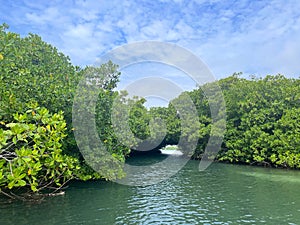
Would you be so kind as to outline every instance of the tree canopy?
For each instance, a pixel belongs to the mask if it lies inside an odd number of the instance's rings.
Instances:
[[[3,194],[8,189],[12,191],[21,186],[27,188],[29,192],[39,192],[45,189],[55,187],[57,191],[68,179],[80,179],[84,180],[96,178],[113,179],[112,173],[123,176],[120,170],[112,172],[110,168],[94,171],[85,161],[78,148],[73,135],[72,114],[73,101],[79,81],[86,76],[93,74],[99,74],[101,79],[97,81],[102,87],[98,97],[97,112],[97,122],[98,132],[109,148],[108,152],[118,160],[124,161],[124,156],[128,151],[124,147],[120,148],[115,147],[115,139],[111,133],[111,123],[107,120],[113,98],[118,94],[113,89],[118,81],[120,74],[117,70],[117,65],[109,62],[98,67],[92,67],[80,68],[71,64],[70,59],[55,48],[42,40],[38,35],[30,34],[23,38],[18,34],[7,31],[8,26],[4,24],[0,28],[0,138],[1,142],[0,159],[0,190]]]

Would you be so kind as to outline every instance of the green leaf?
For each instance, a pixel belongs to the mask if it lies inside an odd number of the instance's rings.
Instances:
[[[18,186],[25,186],[26,185],[26,181],[22,180],[18,180]]]

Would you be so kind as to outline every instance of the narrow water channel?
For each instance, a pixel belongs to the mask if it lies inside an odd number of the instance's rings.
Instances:
[[[7,225],[24,224],[37,225],[60,224],[129,224],[216,224],[300,224],[300,171],[284,170],[214,163],[206,170],[202,172],[198,171],[198,161],[191,161],[178,173],[169,179],[154,185],[143,187],[126,186],[111,182],[75,182],[71,183],[64,196],[60,196],[48,198],[39,204],[16,202],[10,203],[0,200],[0,224]],[[154,162],[159,156],[149,156],[144,162]],[[136,156],[131,162],[137,164],[143,162]]]

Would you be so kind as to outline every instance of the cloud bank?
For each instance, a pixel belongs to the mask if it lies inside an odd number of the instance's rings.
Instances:
[[[189,1],[181,0],[139,1],[135,0],[121,1],[116,0],[108,1],[82,1],[73,1],[69,0],[63,1],[24,0],[16,1],[10,0],[6,1],[0,0],[1,6],[0,19],[10,25],[10,30],[25,35],[30,32],[39,34],[46,41],[57,47],[61,51],[69,56],[74,64],[82,66],[93,64],[102,54],[120,45],[137,41],[152,40],[164,41],[174,43],[188,49],[201,58],[208,66],[217,78],[225,77],[235,72],[242,72],[249,74],[261,75],[282,73],[289,77],[298,77],[300,72],[300,42],[300,2],[296,0],[270,0],[260,1],[242,0],[238,1],[224,0],[193,0]]]

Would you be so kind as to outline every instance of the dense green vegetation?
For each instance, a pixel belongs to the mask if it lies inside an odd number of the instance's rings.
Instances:
[[[50,45],[42,41],[39,36],[31,34],[23,38],[18,34],[7,31],[5,23],[0,29],[0,192],[13,197],[20,193],[19,188],[27,193],[40,193],[52,187],[56,192],[68,181],[72,179],[88,180],[101,178],[111,180],[124,176],[122,166],[114,167],[108,166],[112,162],[123,163],[132,149],[140,149],[146,146],[151,146],[165,135],[157,149],[166,145],[175,145],[195,159],[200,159],[211,135],[212,123],[210,108],[213,103],[218,110],[218,100],[209,103],[203,90],[214,92],[212,84],[207,84],[195,90],[183,93],[177,98],[171,101],[168,107],[154,107],[148,110],[144,107],[145,99],[140,98],[128,99],[125,93],[119,93],[114,90],[119,80],[118,66],[110,62],[97,67],[80,68],[72,65],[69,58]],[[289,79],[279,75],[260,78],[244,79],[238,73],[217,82],[222,89],[226,104],[226,131],[222,147],[216,159],[220,161],[292,168],[300,168],[300,81],[296,79]],[[83,118],[95,118],[96,132],[108,153],[105,157],[97,157],[95,152],[80,153],[73,134],[72,113],[73,102],[76,95],[79,102],[76,113],[81,114]],[[91,82],[97,82],[97,90],[76,90],[83,77]],[[94,108],[89,106],[86,99],[81,99],[80,92],[89,91],[88,96],[96,97],[96,104]],[[195,148],[193,154],[187,151]],[[140,141],[147,139],[144,145]],[[124,125],[122,121],[129,121]]]
[[[226,104],[226,131],[222,147],[217,156],[217,160],[222,161],[270,166],[294,168],[300,168],[300,126],[299,122],[300,116],[299,112],[300,108],[300,83],[299,79],[290,79],[286,78],[282,75],[271,76],[269,75],[264,78],[243,79],[240,74],[235,74],[227,78],[218,81],[223,93]],[[199,140],[198,145],[194,153],[193,158],[201,158],[210,135],[211,123],[211,119],[208,101],[207,101],[201,88],[188,93],[196,106],[198,111],[200,125],[198,134]],[[167,134],[172,134],[173,140],[168,135],[165,141],[169,144],[175,144],[181,130],[180,123],[180,118],[175,118],[174,112],[169,114],[168,119],[170,129]],[[173,106],[169,105],[168,109],[165,109],[165,114],[171,111]],[[205,84],[209,87],[210,84]]]
[[[300,168],[300,132],[300,126],[299,122],[300,116],[299,112],[300,108],[300,79],[288,79],[281,75],[271,76],[267,76],[262,79],[256,79],[248,80],[240,78],[236,75],[220,81],[226,101],[227,117],[227,130],[224,142],[224,147],[219,155],[219,160],[225,161],[269,165],[283,167]]]
[[[22,114],[18,113],[14,114],[14,118],[11,122],[6,124],[2,121],[2,126],[5,126],[5,129],[0,129],[0,145],[1,149],[0,172],[0,185],[9,189],[26,186],[33,192],[37,192],[54,185],[61,186],[69,180],[80,176],[80,168],[78,160],[71,156],[66,155],[62,153],[62,141],[66,134],[66,124],[63,118],[62,112],[52,114],[45,108],[40,108],[35,105],[28,106],[29,110]]]
[[[75,93],[79,81],[86,73],[102,74],[101,86],[103,91],[99,95],[99,100],[97,108],[97,124],[99,135],[108,147],[110,153],[119,160],[124,160],[124,156],[129,151],[122,147],[115,147],[116,138],[111,135],[112,130],[107,118],[109,114],[112,100],[117,93],[112,91],[118,81],[119,73],[115,64],[109,62],[98,68],[88,67],[82,69],[71,64],[70,59],[61,53],[55,48],[41,40],[39,36],[31,34],[24,38],[17,34],[7,31],[7,24],[0,26],[0,145],[0,191],[5,194],[9,193],[14,196],[18,191],[18,187],[23,186],[22,191],[39,193],[46,189],[53,188],[57,192],[69,179],[79,179],[84,180],[96,178],[112,179],[110,170],[103,170],[95,172],[85,161],[78,149],[73,135],[72,116],[72,106]],[[117,173],[122,175],[119,170]]]

